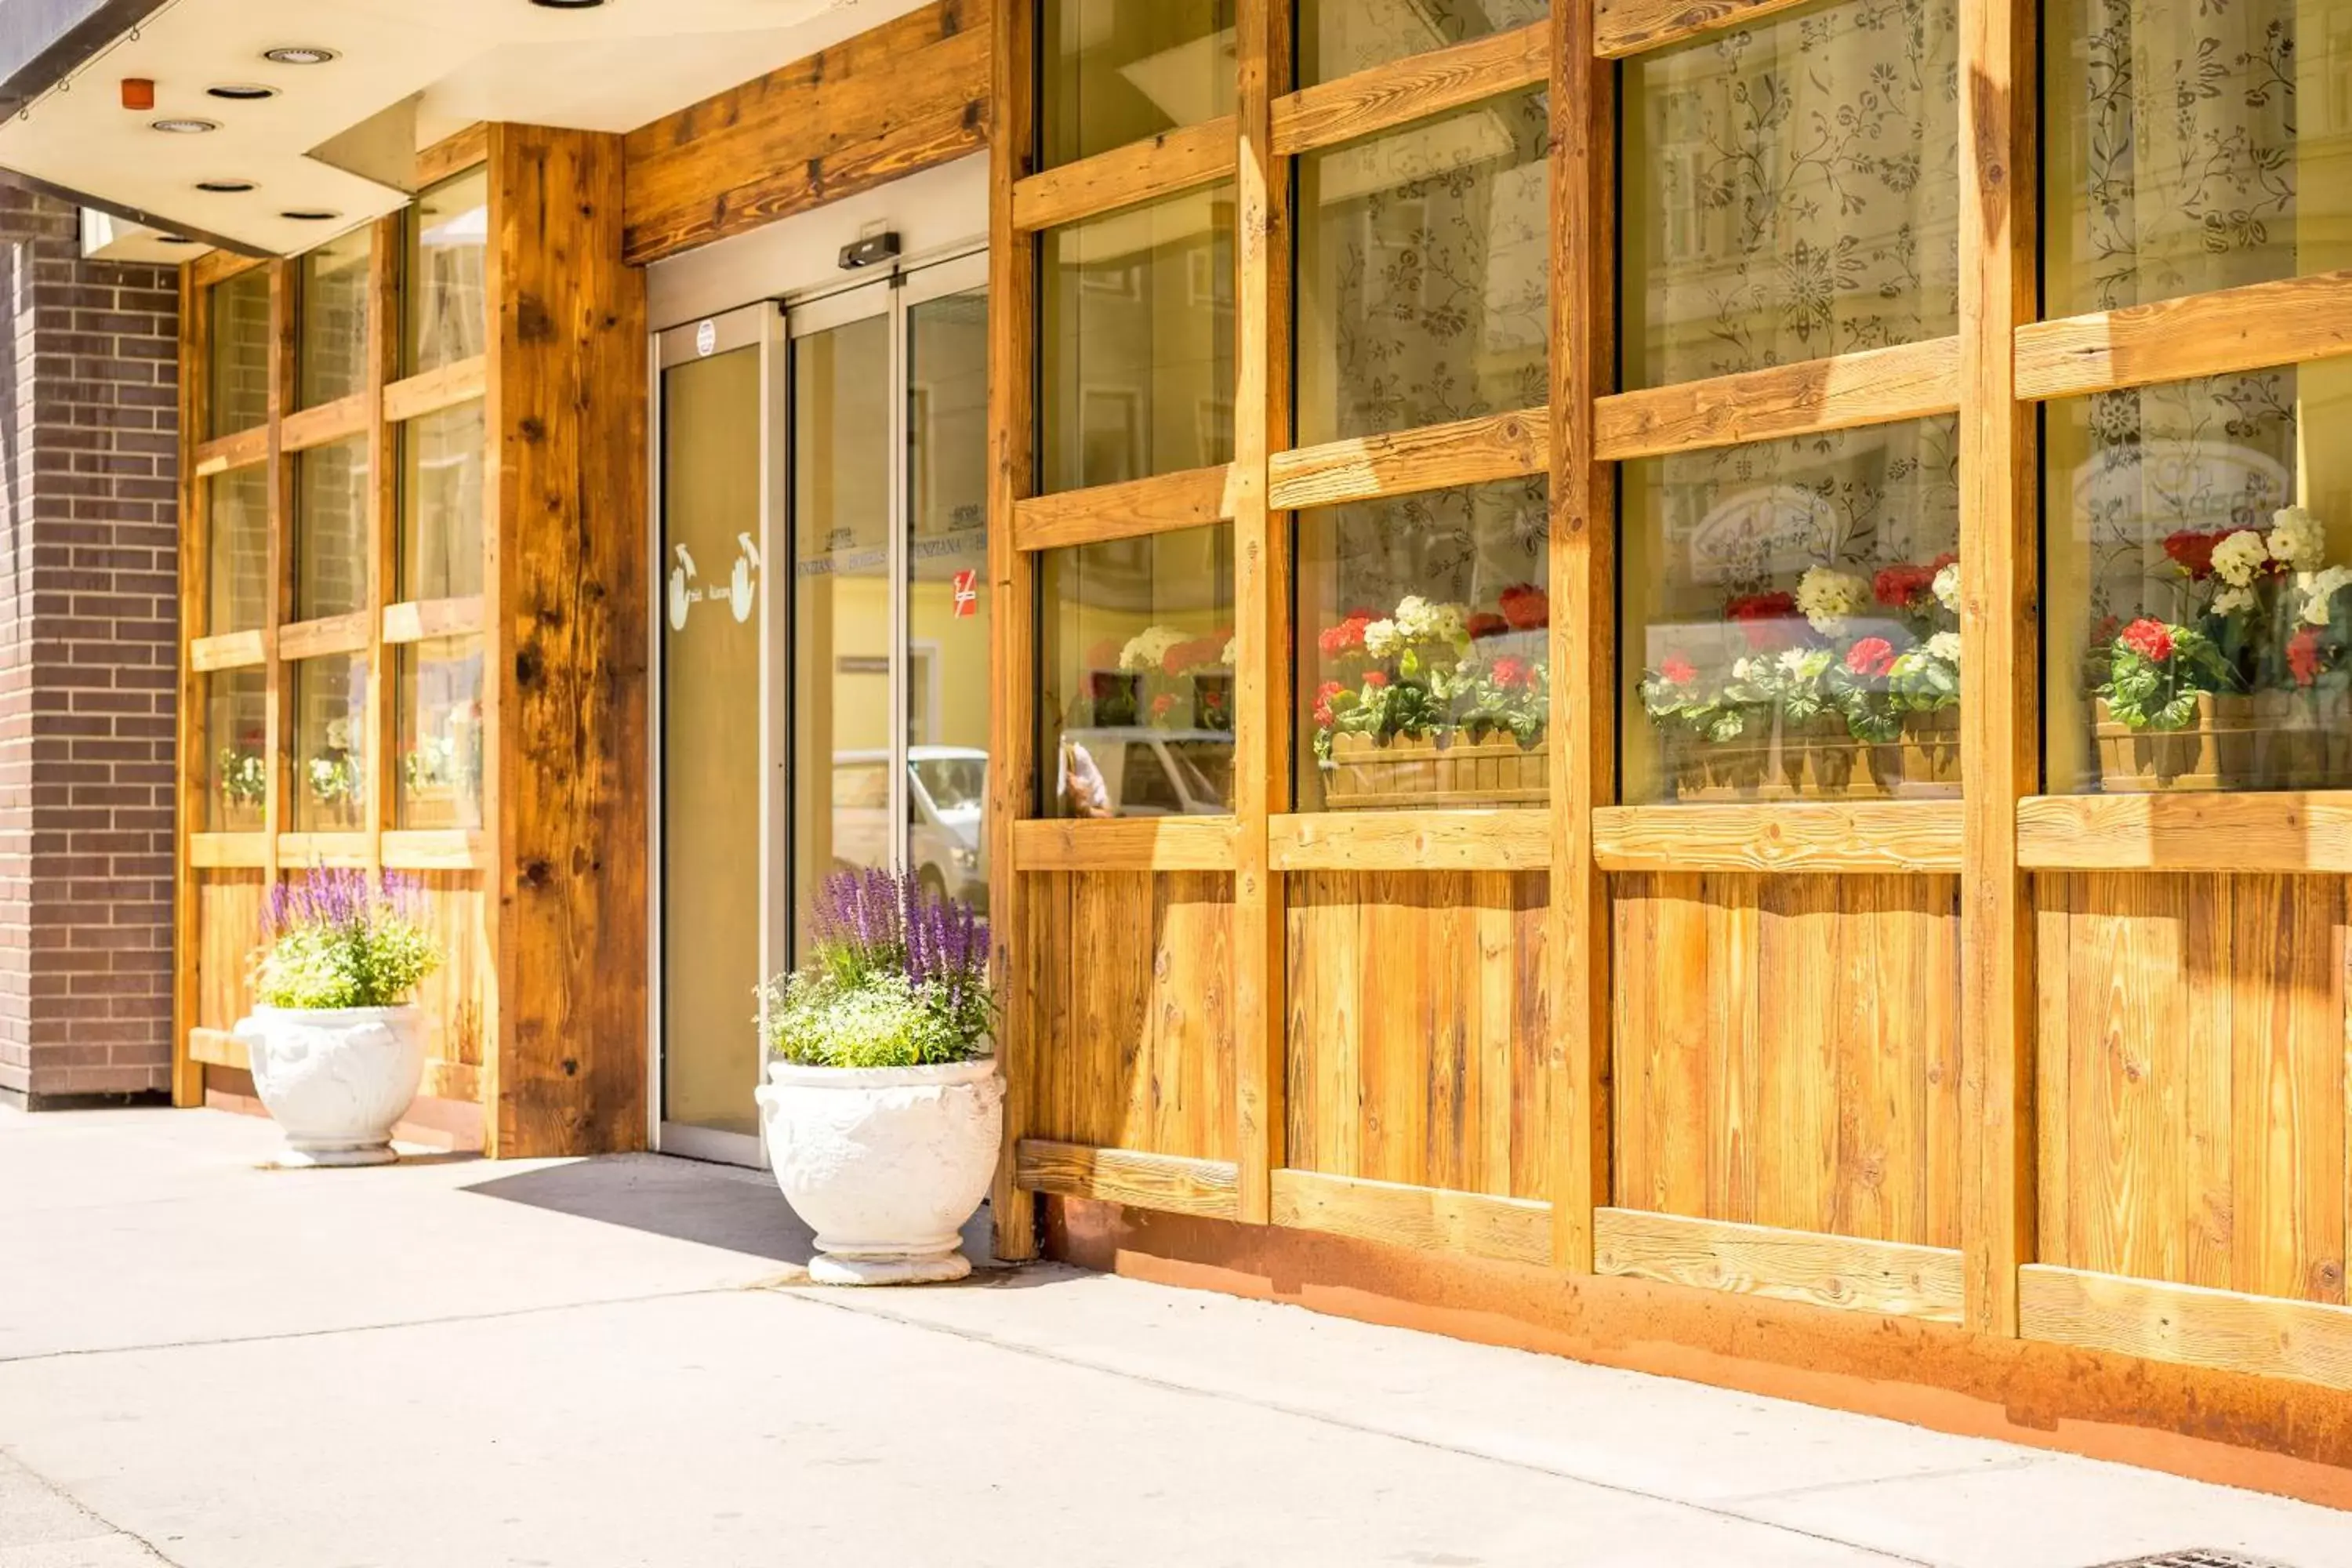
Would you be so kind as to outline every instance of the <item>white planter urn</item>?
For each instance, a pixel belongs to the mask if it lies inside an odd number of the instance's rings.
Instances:
[[[767,1083],[757,1089],[773,1173],[793,1211],[814,1230],[819,1255],[809,1267],[812,1281],[829,1284],[898,1284],[949,1281],[968,1276],[971,1264],[959,1250],[961,1230],[988,1191],[999,1155],[1005,1086],[992,1058],[965,1063],[894,1068],[831,1068],[770,1062]]]
[[[246,1046],[257,1093],[285,1133],[288,1147],[277,1163],[289,1166],[352,1166],[387,1163],[398,1158],[390,1142],[391,1130],[418,1092],[424,1064],[424,1033],[419,1008],[413,1005],[310,1010],[259,1006],[234,1030]]]

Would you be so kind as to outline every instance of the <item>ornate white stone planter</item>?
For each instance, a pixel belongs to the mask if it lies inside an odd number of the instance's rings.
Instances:
[[[819,1255],[811,1264],[811,1279],[829,1284],[889,1284],[946,1281],[966,1277],[971,1266],[959,1250],[960,1232],[987,1192],[999,1153],[1004,1087],[992,1058],[953,1065],[899,1068],[826,1068],[772,1062],[758,1093],[773,1173],[793,1209],[815,1231]]]
[[[390,1163],[398,1158],[389,1144],[391,1129],[416,1095],[425,1059],[420,1011],[414,1005],[324,1010],[282,1010],[261,1005],[236,1026],[236,1036],[246,1044],[257,1092],[285,1133],[288,1146],[278,1163],[298,1166],[354,1166]]]

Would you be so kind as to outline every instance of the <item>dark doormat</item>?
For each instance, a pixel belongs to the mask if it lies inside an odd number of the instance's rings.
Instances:
[[[2288,1564],[2215,1549],[2190,1548],[2127,1561],[2100,1565],[2099,1568],[2292,1568]]]

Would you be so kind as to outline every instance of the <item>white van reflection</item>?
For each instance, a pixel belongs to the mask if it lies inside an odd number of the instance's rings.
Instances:
[[[1064,814],[1085,817],[1229,814],[1234,762],[1234,738],[1230,731],[1126,726],[1066,729],[1056,750],[1055,797]]]
[[[981,748],[919,744],[908,749],[908,863],[928,892],[963,900],[984,912],[987,905],[987,850],[983,828],[989,755]],[[835,868],[889,863],[888,752],[878,750],[836,752],[832,776],[832,829]]]

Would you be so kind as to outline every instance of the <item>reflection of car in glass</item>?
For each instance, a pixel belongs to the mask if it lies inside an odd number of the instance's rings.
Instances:
[[[1098,815],[1077,803],[1092,792],[1082,778],[1079,792],[1072,793],[1073,746],[1084,751],[1081,775],[1087,761],[1099,777],[1108,815],[1128,816],[1174,815],[1222,815],[1230,811],[1234,739],[1230,731],[1121,727],[1065,729],[1055,762],[1055,797],[1076,815]]]
[[[988,857],[983,829],[988,773],[988,753],[980,748],[918,744],[909,748],[908,761],[908,863],[929,892],[962,899],[983,911],[987,906]],[[836,868],[889,863],[888,753],[879,750],[835,752],[832,781],[834,861]]]

